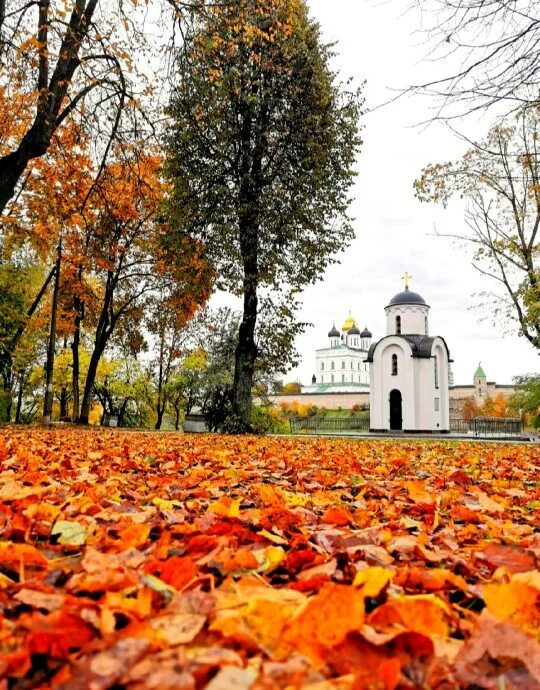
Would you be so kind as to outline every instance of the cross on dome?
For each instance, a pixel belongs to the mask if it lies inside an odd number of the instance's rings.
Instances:
[[[405,290],[407,290],[409,289],[409,283],[413,276],[406,272],[402,277],[403,282],[404,280]]]

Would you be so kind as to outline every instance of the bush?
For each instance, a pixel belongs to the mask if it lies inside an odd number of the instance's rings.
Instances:
[[[255,433],[265,434],[268,433],[290,433],[290,426],[288,421],[281,415],[279,410],[271,406],[254,406],[252,410],[251,424]]]

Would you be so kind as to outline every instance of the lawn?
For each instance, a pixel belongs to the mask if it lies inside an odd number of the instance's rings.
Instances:
[[[0,689],[129,690],[155,689],[264,690],[303,688],[314,690],[393,690],[397,688],[531,690],[540,688],[540,535],[539,446],[529,445],[201,436],[94,430],[8,428],[0,431],[0,674]]]

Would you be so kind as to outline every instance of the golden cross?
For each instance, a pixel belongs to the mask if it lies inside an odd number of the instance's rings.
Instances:
[[[402,276],[402,280],[403,280],[405,285],[405,289],[408,290],[409,286],[409,282],[412,278],[412,275],[408,274],[408,272],[407,272]]]

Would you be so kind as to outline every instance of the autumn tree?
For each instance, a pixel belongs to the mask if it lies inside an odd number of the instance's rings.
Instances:
[[[505,396],[501,391],[495,397],[493,401],[493,416],[499,418],[503,418],[508,416],[507,404],[507,400]]]
[[[465,217],[467,232],[451,236],[470,245],[473,251],[473,265],[496,285],[496,289],[485,294],[496,323],[507,320],[516,324],[519,334],[527,339],[536,349],[540,351],[540,296],[538,244],[540,224],[540,110],[531,108],[515,116],[508,116],[492,127],[485,141],[473,144],[461,160],[427,166],[415,184],[416,195],[422,201],[436,202],[446,206],[453,195],[466,201]]]
[[[462,419],[469,420],[474,419],[479,416],[479,409],[474,397],[469,397],[464,400],[463,405],[461,411],[461,415]]]
[[[336,252],[346,246],[353,233],[346,214],[355,156],[360,143],[357,126],[360,107],[358,95],[338,85],[329,65],[333,52],[321,43],[318,26],[308,16],[305,0],[242,0],[221,6],[208,5],[204,18],[185,26],[185,48],[178,57],[176,82],[169,109],[173,121],[166,141],[168,154],[167,170],[174,187],[168,213],[179,237],[187,234],[204,242],[207,255],[217,269],[219,286],[242,298],[243,312],[236,342],[232,428],[249,429],[253,378],[258,356],[256,333],[261,299],[277,300],[286,305],[303,287],[317,280]]]
[[[540,82],[540,12],[536,0],[415,0],[411,0],[410,5],[421,11],[430,50],[430,59],[441,64],[442,75],[426,83],[413,85],[416,91],[438,97],[443,106],[438,113],[438,117],[453,117],[459,114],[489,107],[504,101],[511,107],[537,104]],[[447,66],[457,64],[455,70]]]
[[[120,321],[142,322],[144,311],[152,297],[167,285],[179,315],[186,319],[195,312],[197,305],[208,297],[211,275],[195,241],[184,240],[181,253],[173,267],[167,264],[161,249],[160,237],[164,230],[156,217],[165,192],[159,178],[161,159],[157,152],[136,147],[118,151],[117,158],[107,164],[96,189],[95,214],[86,250],[91,262],[88,268],[94,292],[94,326],[93,345],[86,377],[79,418],[82,423],[87,423],[99,361]]]

